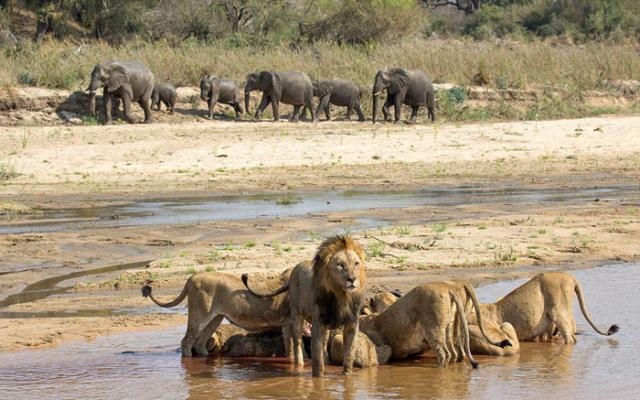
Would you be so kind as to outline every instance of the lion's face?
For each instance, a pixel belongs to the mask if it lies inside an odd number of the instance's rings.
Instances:
[[[363,284],[360,279],[362,273],[364,268],[364,262],[360,257],[358,253],[351,249],[345,249],[334,254],[329,263],[329,271],[335,283],[340,286],[346,291],[351,291],[360,289]]]

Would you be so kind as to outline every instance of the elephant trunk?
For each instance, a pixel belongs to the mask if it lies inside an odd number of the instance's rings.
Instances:
[[[89,114],[95,116],[96,114],[96,91],[90,91],[89,96]]]
[[[251,91],[245,88],[244,96],[245,110],[249,115],[250,113],[249,109],[250,110],[249,106],[250,100],[250,95]]]
[[[375,125],[376,122],[377,111],[378,105],[378,98],[379,94],[373,93],[373,96],[372,121]]]
[[[379,77],[376,77],[372,92],[373,101],[373,105],[372,118],[374,124],[376,121],[377,112],[378,104],[378,99],[384,89],[384,85],[382,81],[381,81]]]

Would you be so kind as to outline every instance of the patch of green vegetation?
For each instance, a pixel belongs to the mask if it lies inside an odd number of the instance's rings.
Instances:
[[[8,215],[19,214],[17,215],[26,214],[31,214],[37,211],[26,205],[14,202],[0,202],[0,215]]]
[[[0,181],[12,179],[20,175],[16,171],[14,163],[10,161],[0,160]]]
[[[513,247],[510,246],[508,250],[504,251],[501,250],[494,253],[494,256],[495,260],[504,263],[512,263],[516,261],[517,261],[518,257]]]
[[[302,202],[302,198],[294,194],[289,193],[276,199],[276,205],[282,206],[289,205],[297,204]]]
[[[385,244],[381,242],[376,242],[369,244],[367,248],[367,253],[369,257],[373,257],[374,258],[379,257],[382,255],[385,248]]]
[[[254,240],[250,240],[246,242],[245,241],[244,248],[247,249],[254,248],[256,246],[256,242]]]
[[[214,249],[214,250],[209,251],[206,256],[209,261],[213,263],[214,262],[218,261],[221,259],[221,255],[218,249]]]
[[[435,223],[437,224],[433,224],[432,229],[435,234],[435,238],[439,240],[440,238],[441,240],[440,234],[446,231],[448,227],[446,223]]]
[[[271,246],[273,249],[275,254],[278,256],[282,255],[282,246],[280,242],[276,240],[271,242]]]
[[[413,229],[409,226],[407,225],[403,225],[396,228],[396,234],[399,236],[407,236],[411,234],[412,230]]]

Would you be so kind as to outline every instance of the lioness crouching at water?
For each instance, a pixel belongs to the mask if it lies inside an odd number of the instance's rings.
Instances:
[[[251,293],[260,298],[270,297],[289,291],[290,310],[289,323],[293,344],[295,362],[298,366],[303,364],[302,351],[302,326],[305,320],[312,320],[312,368],[314,376],[322,376],[324,368],[324,362],[329,330],[344,326],[344,353],[343,368],[345,372],[351,372],[353,364],[355,334],[358,330],[358,317],[364,301],[364,290],[366,279],[364,260],[364,252],[359,244],[349,236],[335,236],[325,240],[319,247],[312,262],[304,262],[297,265],[292,272],[289,281],[279,289],[271,293],[265,294]],[[245,273],[242,278],[248,290],[248,277]]]
[[[204,272],[192,275],[187,281],[180,295],[175,299],[167,303],[160,302],[153,296],[151,286],[147,285],[142,287],[142,293],[144,297],[150,297],[154,303],[162,307],[173,307],[179,304],[188,296],[188,314],[187,329],[181,344],[182,356],[191,357],[193,349],[200,355],[208,355],[207,342],[225,317],[232,323],[250,331],[260,331],[281,328],[285,322],[289,312],[288,296],[280,296],[264,299],[251,295],[244,287],[239,277],[228,274],[216,272]],[[289,269],[280,274],[277,284],[287,281],[291,270]]]
[[[421,285],[415,288],[397,301],[382,313],[361,317],[361,331],[367,334],[377,347],[386,344],[392,348],[392,359],[400,359],[412,355],[420,354],[431,348],[436,354],[439,368],[445,366],[451,361],[456,359],[453,352],[457,338],[452,338],[455,323],[460,324],[458,331],[462,337],[465,353],[474,369],[478,366],[470,351],[468,326],[463,302],[447,283],[438,282]]]
[[[483,322],[484,328],[489,337],[493,339],[495,343],[491,343],[486,339],[478,325],[469,323],[468,327],[469,331],[469,345],[471,353],[475,355],[506,356],[511,356],[519,353],[520,350],[518,337],[512,325],[507,322],[498,324],[484,317]],[[402,296],[397,292],[387,292],[383,293],[379,293],[369,299],[366,309],[365,315],[378,314],[383,312],[398,300]],[[454,347],[453,355],[456,360],[461,361],[465,353],[465,344],[462,337],[459,323],[458,328],[448,333],[455,335],[450,338],[451,342],[448,347]],[[459,340],[454,344],[456,338]],[[509,345],[505,346],[508,341]]]
[[[529,341],[544,337],[549,338],[557,332],[565,343],[576,343],[575,320],[573,314],[573,296],[576,295],[583,315],[587,321],[596,332],[602,335],[608,336],[617,332],[619,328],[617,325],[611,325],[606,333],[595,325],[586,309],[586,305],[581,288],[575,277],[567,273],[561,272],[546,272],[536,276],[495,303],[480,305],[484,317],[497,323],[508,322],[512,325],[521,341]]]

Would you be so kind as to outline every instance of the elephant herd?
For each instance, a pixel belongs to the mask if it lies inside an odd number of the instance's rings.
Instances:
[[[355,110],[359,121],[366,121],[360,102],[368,90],[345,79],[323,80],[312,81],[304,72],[279,72],[266,70],[247,74],[244,90],[244,109],[249,112],[250,94],[253,90],[262,92],[262,97],[254,116],[257,120],[270,104],[275,122],[280,118],[280,103],[292,105],[293,109],[289,121],[296,122],[309,111],[313,122],[317,122],[319,113],[324,113],[327,120],[331,120],[330,105],[345,107],[348,120]],[[96,93],[102,87],[104,120],[106,124],[112,124],[112,113],[122,101],[125,121],[131,123],[131,104],[136,101],[144,111],[144,123],[152,123],[151,109],[156,106],[159,111],[162,102],[172,114],[177,100],[177,90],[172,85],[155,83],[154,75],[144,64],[137,62],[109,61],[95,66],[91,74],[89,88],[89,112],[96,116]],[[430,121],[435,121],[435,102],[432,82],[423,71],[398,68],[379,70],[375,77],[372,91],[373,101],[372,123],[376,122],[378,100],[385,89],[388,95],[381,108],[386,122],[391,120],[389,108],[394,106],[394,122],[400,122],[402,104],[412,107],[410,122],[415,124],[419,107],[426,107]],[[217,102],[233,106],[238,119],[243,113],[240,86],[232,80],[206,74],[200,81],[200,98],[208,104],[208,118],[213,119],[213,108]],[[318,98],[318,105],[314,106],[314,98]]]

